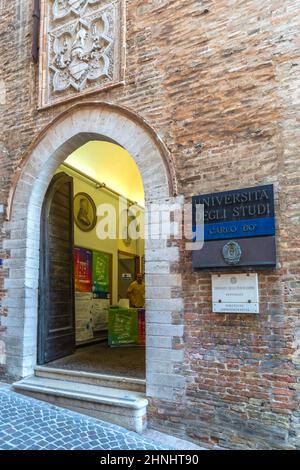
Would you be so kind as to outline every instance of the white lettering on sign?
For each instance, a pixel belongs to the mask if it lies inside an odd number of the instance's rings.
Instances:
[[[213,312],[218,313],[252,313],[256,314],[259,313],[259,299],[258,278],[257,274],[248,273],[244,273],[240,274],[212,275],[212,294]]]
[[[123,273],[122,275],[122,279],[132,279],[132,274],[130,273]]]

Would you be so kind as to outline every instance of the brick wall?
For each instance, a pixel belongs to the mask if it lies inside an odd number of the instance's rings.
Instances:
[[[174,316],[173,322],[184,326],[185,358],[177,365],[178,374],[187,376],[186,391],[178,390],[177,403],[157,399],[151,401],[150,414],[153,425],[210,446],[264,448],[294,448],[299,445],[299,365],[295,353],[300,332],[299,325],[299,219],[300,215],[298,150],[300,142],[300,132],[297,123],[297,109],[299,105],[300,67],[299,49],[296,43],[300,24],[299,2],[295,0],[237,0],[233,2],[229,0],[127,0],[127,60],[125,85],[100,93],[93,98],[126,106],[147,120],[170,150],[178,181],[179,191],[188,201],[192,195],[259,184],[275,183],[278,244],[278,266],[276,270],[259,271],[262,311],[259,316],[217,315],[211,313],[210,271],[192,273],[191,258],[182,245],[180,262],[174,265],[174,274],[182,274],[184,303],[182,316]],[[37,88],[38,70],[31,60],[31,0],[1,1],[0,6],[0,46],[2,65],[0,72],[0,204],[7,204],[9,192],[16,171],[27,148],[45,125],[71,104],[61,105],[42,111],[37,111]],[[9,237],[4,228],[0,231],[1,240]],[[9,256],[9,252],[1,252],[2,257]],[[4,271],[0,278],[3,287]]]

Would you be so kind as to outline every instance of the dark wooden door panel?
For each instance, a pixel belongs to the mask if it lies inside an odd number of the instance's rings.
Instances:
[[[45,352],[44,360],[44,364],[60,358],[64,357],[73,353],[73,349],[70,353],[70,343],[73,337],[73,333],[64,335],[60,331],[60,334],[56,336],[50,337],[47,342],[48,342],[48,346]]]
[[[65,242],[69,242],[70,238],[69,237],[69,227],[56,226],[52,222],[49,227],[49,234],[51,238],[52,244],[53,242],[54,248],[59,243],[63,244]]]
[[[73,179],[65,173],[58,173],[53,179],[46,194],[42,212],[41,230],[39,309],[38,363],[43,364],[73,353],[75,348],[74,280],[73,275]]]
[[[63,289],[58,289],[51,291],[51,303],[53,304],[61,302],[61,299],[64,298],[69,299],[72,294],[72,289],[70,288],[69,290]]]
[[[53,291],[57,290],[58,286],[58,284],[66,285],[66,288],[69,282],[70,282],[69,277],[66,272],[60,271],[62,272],[58,272],[58,270],[55,270],[55,275],[52,276],[49,280],[49,286]],[[59,290],[65,290],[63,288]]]

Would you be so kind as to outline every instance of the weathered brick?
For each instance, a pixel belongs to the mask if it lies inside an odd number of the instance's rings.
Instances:
[[[148,420],[157,427],[212,447],[225,448],[277,449],[299,448],[299,365],[293,354],[300,339],[299,323],[300,219],[299,189],[300,185],[299,160],[300,133],[298,120],[300,69],[298,41],[300,17],[298,0],[256,0],[229,2],[222,0],[127,0],[127,61],[124,85],[78,100],[82,103],[89,101],[108,101],[128,108],[148,122],[169,150],[171,163],[175,170],[179,194],[188,201],[196,194],[273,183],[275,188],[278,264],[276,269],[259,270],[261,314],[257,316],[214,315],[211,310],[210,271],[192,272],[191,255],[180,243],[180,257],[167,249],[157,263],[155,250],[165,250],[165,243],[148,243],[147,279],[150,287],[181,287],[175,298],[183,297],[183,326],[150,324],[148,328],[151,349],[157,347],[158,337],[165,345],[171,374],[187,377],[186,393],[182,396],[172,387],[147,384],[151,401]],[[7,208],[14,179],[32,142],[53,119],[70,107],[70,102],[38,112],[37,67],[31,62],[32,1],[2,0],[0,4],[0,47],[2,66],[0,72],[0,204]],[[11,287],[20,301],[7,300],[7,308],[22,308],[25,292],[18,278],[19,261],[25,258],[24,232],[26,216],[34,220],[46,183],[44,172],[32,212],[27,214],[22,194],[15,202],[14,210],[19,222],[14,225],[5,224],[4,215],[0,214],[1,257],[8,258],[0,274],[0,293],[4,297],[6,287]],[[138,164],[145,159],[146,199],[149,188],[156,189],[159,202],[163,192],[157,165],[153,163],[153,149],[149,145],[139,156]],[[22,175],[23,195],[28,193],[33,183],[31,169],[38,166],[44,171],[38,155],[33,153],[27,172]],[[40,230],[35,225],[31,232],[31,244],[27,252],[27,267],[38,269],[35,248]],[[21,367],[16,350],[20,341],[17,328],[15,340],[10,336],[12,352],[11,375]],[[149,369],[158,374],[166,371],[166,364],[149,356]],[[184,351],[173,351],[167,338],[182,337],[184,332]],[[135,148],[134,129],[126,135],[119,135],[126,148]],[[32,304],[36,304],[37,285],[33,282],[26,294]],[[51,155],[58,135],[50,132],[46,145]],[[81,130],[74,121],[72,128],[59,130],[64,136]],[[176,352],[185,357],[173,369]],[[7,338],[6,327],[0,326],[1,340]],[[30,371],[31,359],[23,364],[24,373]],[[15,270],[15,280],[8,279],[10,268]],[[170,271],[170,252],[176,262]],[[89,111],[84,111],[87,128]],[[7,370],[1,365],[0,374]],[[14,231],[18,239],[11,239]]]

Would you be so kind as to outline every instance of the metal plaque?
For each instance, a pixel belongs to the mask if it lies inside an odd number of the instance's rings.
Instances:
[[[205,242],[203,248],[192,252],[192,264],[194,269],[213,268],[238,267],[254,266],[261,267],[276,267],[276,246],[275,237],[259,237],[251,239],[223,240]]]
[[[241,274],[232,274],[212,275],[212,292],[213,312],[218,313],[244,313],[259,314],[259,300],[258,275],[251,273],[243,273]]]

